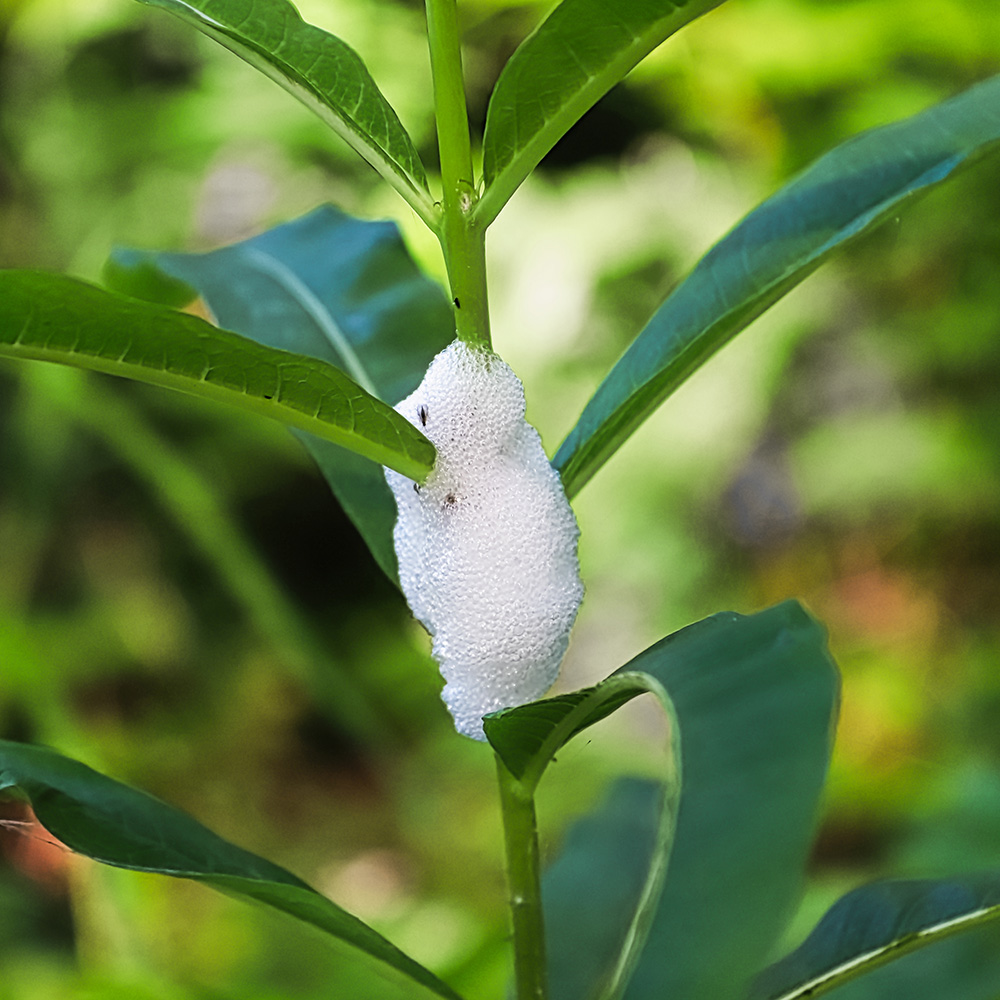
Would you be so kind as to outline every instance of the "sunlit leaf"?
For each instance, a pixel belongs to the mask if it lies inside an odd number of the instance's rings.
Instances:
[[[673,634],[635,658],[597,687],[487,716],[484,731],[511,771],[530,781],[570,737],[647,689],[669,693],[679,731],[682,780],[676,827],[663,893],[626,997],[635,1000],[721,1000],[742,996],[750,979],[762,967],[796,900],[814,828],[816,808],[828,764],[837,692],[837,674],[826,650],[824,630],[793,601],[754,615],[719,614]],[[571,953],[553,952],[553,968],[578,970],[564,987],[553,980],[553,997],[569,999],[584,981],[592,985],[588,997],[607,997],[607,970],[592,963],[607,950],[593,943],[582,949],[570,930],[555,935]],[[590,859],[593,879],[619,879],[613,853]],[[588,906],[584,887],[574,901],[577,909]],[[606,942],[613,941],[621,928],[608,925]],[[559,904],[562,912],[573,913],[572,901]]]
[[[603,382],[554,458],[568,493],[575,494],[652,411],[694,372],[701,364],[836,251],[887,218],[894,217],[909,202],[1000,147],[1000,80],[998,76],[907,120],[864,133],[829,152],[744,219],[698,263],[692,273],[677,287]]]
[[[433,465],[434,447],[403,418],[331,365],[306,356],[266,347],[188,315],[106,291],[65,276],[27,271],[0,271],[0,356],[63,363],[172,388],[277,419],[421,480]]]
[[[204,254],[115,251],[105,275],[114,286],[132,294],[157,296],[163,290],[175,295],[177,286],[189,288],[188,299],[200,294],[220,324],[263,344],[313,356],[338,366],[380,398],[393,404],[416,388],[433,357],[455,336],[451,308],[442,290],[415,267],[394,223],[361,221],[327,206],[240,243]],[[397,575],[392,533],[396,515],[395,503],[380,470],[371,463],[312,435],[301,436],[345,509],[391,580]]]
[[[1000,917],[1000,874],[988,874],[941,880],[905,880],[874,883],[852,891],[834,905],[800,947],[760,975],[751,994],[751,1000],[802,1000],[823,995],[874,969]],[[987,983],[992,982],[991,997],[1000,989],[1000,962],[986,963]],[[927,988],[947,989],[948,982],[927,978],[931,970],[926,961],[919,964]],[[915,997],[913,983],[905,992],[889,991],[879,995]],[[920,996],[938,996],[942,993],[927,993],[917,987]],[[905,968],[898,975],[909,977]]]
[[[434,996],[458,1000],[454,991],[360,920],[330,901],[288,871],[222,839],[186,814],[145,793],[115,781],[45,748],[0,740],[0,790],[19,794],[29,801],[39,822],[65,845],[80,854],[116,867],[193,879],[230,894],[251,899],[292,916],[328,934],[358,960],[376,964],[382,975],[404,986],[412,997]]]
[[[681,27],[720,4],[721,0],[564,0],[516,50],[501,73],[489,102],[483,145],[485,192],[475,212],[483,226],[488,225],[520,184],[569,128],[653,49]]]
[[[413,143],[356,52],[338,38],[302,20],[294,6],[286,0],[140,0],[145,3],[171,12],[228,48],[276,82],[314,112],[386,178],[431,226],[436,214],[427,187],[425,172]]]

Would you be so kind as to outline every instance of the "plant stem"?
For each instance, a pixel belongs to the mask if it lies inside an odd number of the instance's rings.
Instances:
[[[450,282],[458,338],[466,342],[491,347],[485,262],[485,228],[472,218],[478,196],[473,169],[456,6],[456,0],[426,0],[426,9],[443,193],[443,218],[438,234],[444,254]]]
[[[545,1000],[547,992],[545,944],[540,884],[540,868],[533,788],[514,778],[498,756],[496,760],[504,834],[510,910],[514,945],[516,1000]]]

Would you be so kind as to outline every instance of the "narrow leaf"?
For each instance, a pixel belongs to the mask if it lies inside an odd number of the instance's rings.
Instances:
[[[0,276],[0,356],[63,363],[172,388],[262,414],[318,436],[416,479],[424,478],[433,465],[434,447],[403,418],[331,365],[306,356],[265,347],[192,316],[108,292],[65,276],[26,271],[1,271]]]
[[[1000,918],[1000,876],[995,873],[944,880],[906,880],[875,883],[856,889],[836,902],[800,947],[761,974],[754,986],[750,1000],[798,1000],[820,996],[872,970],[946,938]],[[993,992],[1000,988],[1000,968],[992,962]]]
[[[909,119],[864,133],[829,152],[744,219],[698,263],[689,277],[676,288],[603,382],[554,458],[568,493],[574,495],[656,407],[685,381],[701,364],[836,251],[887,218],[896,216],[904,205],[1000,147],[1000,76]]]
[[[412,996],[433,996],[459,1000],[454,991],[360,920],[325,898],[291,873],[220,838],[186,814],[145,793],[115,781],[43,747],[0,741],[0,791],[17,792],[29,801],[40,823],[71,850],[111,866],[192,879],[226,892],[260,902],[318,928],[350,948],[356,957],[374,961],[382,974],[409,987]]]
[[[564,0],[518,48],[503,69],[489,102],[483,148],[486,189],[474,213],[482,225],[487,227],[520,184],[571,126],[650,52],[681,27],[720,4],[721,0],[596,0]]]
[[[864,975],[840,984],[824,995],[830,1000],[884,1000],[898,997],[912,1000],[996,1000],[1000,993],[1000,927],[996,921],[963,933],[945,938],[926,948],[920,948],[877,968],[866,970]]]
[[[441,288],[418,270],[393,223],[362,221],[326,205],[301,218],[234,245],[203,254],[116,251],[107,265],[106,280],[126,293],[155,298],[178,287],[189,288],[188,300],[200,295],[220,324],[260,343],[319,358],[341,368],[382,399],[393,404],[410,393],[420,381],[434,355],[455,337],[451,308]],[[397,508],[379,467],[308,433],[301,438],[387,575],[395,582],[397,573],[392,537]]]
[[[148,5],[165,9],[216,40],[283,87],[315,113],[374,167],[404,198],[431,228],[435,227],[437,214],[427,190],[426,175],[413,143],[356,52],[338,38],[303,20],[293,5],[285,0],[140,0]]]

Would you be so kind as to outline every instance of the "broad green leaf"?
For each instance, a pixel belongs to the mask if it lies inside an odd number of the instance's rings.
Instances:
[[[652,672],[669,692],[680,722],[683,760],[683,784],[676,831],[665,887],[643,956],[625,995],[627,999],[724,1000],[742,996],[751,977],[761,968],[796,903],[814,832],[817,806],[828,766],[838,694],[838,675],[827,651],[824,629],[793,601],[751,616],[716,616],[651,648],[622,669]]]
[[[417,269],[393,223],[356,220],[327,205],[305,216],[233,246],[202,254],[115,252],[106,271],[107,281],[124,292],[144,296],[175,295],[178,287],[188,288],[187,301],[199,294],[222,325],[267,346],[283,348],[322,359],[338,366],[380,398],[393,404],[413,391],[434,356],[455,337],[451,308],[441,288]],[[397,508],[379,467],[312,435],[300,436],[387,575],[395,582],[397,573],[392,534]]]
[[[608,375],[553,460],[569,495],[575,494],[651,412],[711,356],[833,253],[889,217],[895,217],[904,205],[1000,147],[1000,77],[996,77],[909,119],[864,133],[829,152],[745,218],[698,263],[690,275],[672,293]]]
[[[801,1000],[819,996],[851,983],[842,996],[915,996],[913,990],[922,978],[919,996],[956,996],[940,975],[930,979],[935,967],[954,970],[953,949],[892,970],[886,968],[880,975],[879,994],[866,986],[865,974],[963,932],[1000,918],[1000,874],[986,874],[943,880],[905,880],[874,883],[849,892],[831,908],[800,947],[760,975],[751,993],[751,1000]],[[968,987],[976,996],[995,997],[1000,990],[1000,960],[975,962],[967,949],[977,950],[976,942],[962,946],[963,964],[977,976]],[[908,989],[885,989],[893,981],[897,988],[908,982]],[[943,992],[929,994],[929,987]],[[863,977],[856,985],[850,981]]]
[[[288,91],[316,114],[373,166],[406,200],[430,227],[435,228],[437,213],[428,192],[426,174],[413,143],[356,52],[338,38],[302,20],[296,8],[286,0],[140,0],[146,4],[169,11],[225,46]]]
[[[571,126],[650,52],[681,27],[720,4],[721,0],[564,0],[515,51],[501,73],[489,102],[483,144],[485,192],[474,213],[482,226],[488,226],[520,184]]]
[[[100,862],[122,868],[192,879],[228,893],[251,899],[288,914],[327,933],[359,959],[376,963],[381,974],[414,997],[434,996],[458,1000],[458,994],[368,926],[324,897],[290,872],[220,838],[186,814],[145,793],[111,779],[43,747],[0,741],[0,791],[17,792],[29,801],[40,823],[70,849]]]
[[[332,365],[301,355],[266,347],[190,316],[93,287],[69,277],[26,271],[0,271],[0,356],[63,363],[172,388],[255,412],[317,435],[415,479],[423,479],[433,466],[434,450],[429,441],[387,405],[372,396]]]
[[[837,694],[836,670],[826,653],[824,630],[793,601],[749,617],[725,612],[683,629],[644,652],[594,688],[487,716],[483,728],[507,766],[529,780],[567,739],[644,690],[665,690],[676,714],[683,765],[679,809],[664,889],[646,945],[625,996],[634,1000],[709,1000],[741,996],[750,978],[761,968],[795,901],[812,837],[816,806],[827,768]],[[553,970],[586,962],[600,951],[592,945],[586,951],[552,955]],[[594,857],[591,869],[605,879],[618,877],[613,861]],[[585,908],[587,899],[580,895],[575,905]],[[561,938],[573,948],[572,932]]]

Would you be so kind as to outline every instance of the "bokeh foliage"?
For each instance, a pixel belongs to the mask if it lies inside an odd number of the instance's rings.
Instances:
[[[216,830],[306,876],[473,997],[498,995],[506,972],[497,828],[489,757],[451,732],[424,641],[297,444],[278,428],[142,387],[28,365],[0,368],[0,737],[46,741],[187,808]],[[797,595],[827,624],[845,679],[834,774],[801,929],[842,888],[878,873],[932,875],[996,864],[1000,824],[1000,683],[994,661],[1000,644],[1000,343],[1000,194],[994,169],[970,172],[818,274],[691,381],[578,497],[587,598],[567,666],[567,687],[595,681],[667,632],[726,606],[745,612]],[[988,0],[732,0],[661,49],[558,145],[491,232],[495,345],[526,381],[530,415],[552,451],[605,371],[700,252],[793,171],[857,130],[913,113],[1000,69],[1000,11]],[[395,216],[432,272],[442,267],[402,203],[286,95],[170,18],[123,0],[6,0],[0,8],[0,266],[55,268],[94,279],[112,244],[206,250],[331,202],[362,216]],[[339,982],[324,945],[273,919],[191,888],[96,869],[45,845],[37,831],[8,828],[0,884],[0,998],[363,995],[364,985]],[[356,47],[430,164],[435,159],[420,8],[401,0],[316,0],[300,10]],[[561,753],[542,812],[554,855],[567,819],[595,799],[603,779],[644,759],[612,719],[589,746]],[[469,87],[479,124],[500,65],[546,4],[464,0]],[[358,728],[342,715],[346,686],[368,721]],[[631,731],[649,726],[638,704]]]

